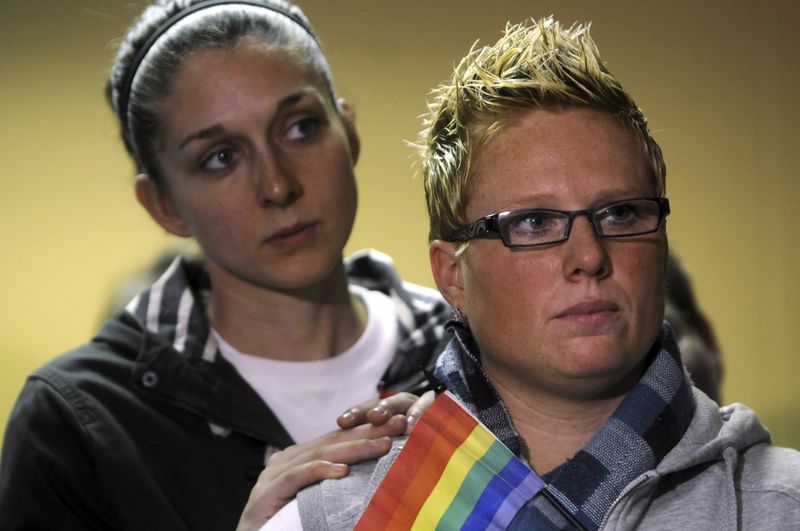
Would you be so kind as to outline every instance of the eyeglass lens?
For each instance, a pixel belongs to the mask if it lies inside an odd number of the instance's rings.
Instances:
[[[536,209],[509,212],[500,216],[498,220],[501,231],[511,245],[533,245],[560,241],[567,238],[573,218],[588,212],[571,213]],[[650,199],[641,199],[616,203],[589,211],[593,225],[600,236],[615,237],[640,234],[653,231],[657,228],[660,220],[660,206],[657,201]]]

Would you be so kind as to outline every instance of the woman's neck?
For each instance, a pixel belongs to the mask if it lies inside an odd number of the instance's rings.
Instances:
[[[215,329],[228,343],[241,352],[256,356],[285,361],[312,361],[326,359],[346,350],[358,340],[366,325],[367,313],[362,303],[350,295],[343,265],[321,282],[301,290],[280,291],[257,287],[220,270],[212,265],[209,269],[213,288],[208,314]]]
[[[512,385],[504,385],[503,379],[491,378],[492,382],[503,401],[524,443],[523,454],[535,471],[541,475],[551,471],[571,458],[589,441],[614,412],[627,393],[606,395],[600,398],[576,398],[565,396],[558,396],[528,388],[519,389]]]

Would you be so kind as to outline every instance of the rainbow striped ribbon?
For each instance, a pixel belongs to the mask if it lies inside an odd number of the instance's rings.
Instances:
[[[454,396],[446,392],[439,395],[414,428],[404,447],[377,490],[356,527],[355,531],[396,530],[472,530],[505,529],[520,509],[544,487],[544,482],[525,464],[520,460],[481,423],[457,402]]]

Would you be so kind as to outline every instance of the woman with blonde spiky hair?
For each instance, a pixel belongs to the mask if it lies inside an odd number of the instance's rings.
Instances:
[[[438,90],[419,141],[430,222],[430,260],[437,287],[461,317],[449,325],[454,337],[437,363],[435,375],[448,393],[489,429],[498,443],[527,465],[525,474],[496,472],[479,457],[459,454],[461,466],[400,489],[408,475],[424,472],[448,438],[415,430],[374,467],[308,488],[299,494],[300,512],[319,529],[341,529],[356,523],[367,506],[364,522],[389,521],[391,528],[477,529],[491,521],[513,530],[583,529],[796,529],[800,518],[800,452],[771,446],[769,435],[753,411],[739,403],[723,408],[691,384],[670,326],[664,322],[664,287],[668,255],[665,165],[641,111],[601,61],[586,24],[565,28],[549,17],[529,25],[509,25],[497,44],[473,48],[457,67],[451,81]],[[524,500],[504,498],[521,479],[536,476]],[[419,470],[397,469],[391,463],[412,466],[406,455],[425,456]],[[461,433],[459,425],[442,422],[441,432]]]

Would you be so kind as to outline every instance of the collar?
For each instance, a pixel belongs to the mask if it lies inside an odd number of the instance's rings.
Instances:
[[[678,348],[670,328],[665,322],[662,331],[648,355],[649,365],[639,382],[587,444],[569,460],[544,476],[548,491],[585,529],[597,529],[611,506],[625,486],[643,473],[654,468],[678,442],[688,427],[695,409],[690,383],[681,362]],[[502,401],[480,365],[480,353],[467,324],[452,320],[447,326],[455,335],[437,363],[436,376],[505,444],[518,456],[521,450],[521,439]],[[560,529],[567,525],[561,516],[547,510],[544,497],[537,497],[520,512],[509,529]]]
[[[189,359],[201,359],[214,362],[217,356],[217,347],[206,314],[206,307],[211,291],[211,283],[207,272],[201,262],[191,261],[179,255],[162,275],[151,287],[134,298],[126,307],[126,311],[135,317],[146,331],[159,337],[170,344],[175,351]]]
[[[205,310],[211,293],[211,282],[206,269],[201,262],[178,257],[152,286],[130,301],[120,318],[141,337],[133,380],[144,390],[160,400],[192,411],[208,420],[214,433],[225,434],[232,430],[250,435],[277,447],[285,447],[293,442],[271,410],[220,354]],[[349,281],[371,289],[377,289],[387,294],[395,303],[398,315],[400,339],[394,359],[383,378],[382,387],[393,390],[417,390],[427,385],[417,366],[430,363],[444,334],[444,325],[450,309],[434,291],[404,283],[400,280],[389,257],[375,251],[366,251],[346,260]]]

